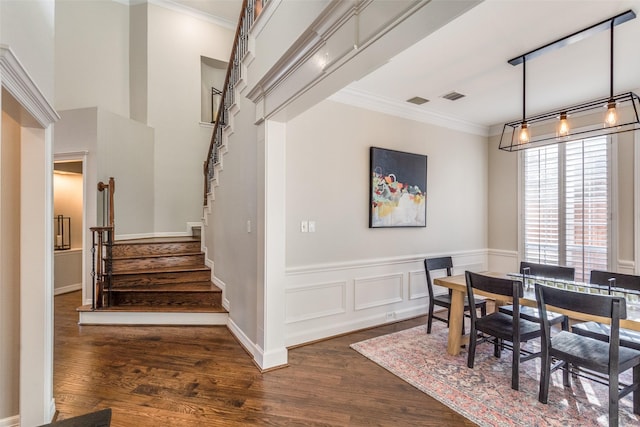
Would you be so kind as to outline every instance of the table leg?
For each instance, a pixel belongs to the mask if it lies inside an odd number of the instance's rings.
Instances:
[[[449,320],[448,344],[447,349],[448,354],[453,355],[459,355],[462,343],[462,334],[461,336],[463,318],[464,300],[465,292],[461,291],[453,290],[451,297],[451,310]]]

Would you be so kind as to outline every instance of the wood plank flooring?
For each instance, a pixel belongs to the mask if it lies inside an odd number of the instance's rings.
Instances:
[[[289,367],[264,373],[260,372],[226,327],[196,327],[78,326],[75,308],[80,305],[80,291],[55,297],[54,395],[60,420],[109,407],[113,410],[112,427],[201,426],[372,426],[475,426],[470,421],[376,365],[349,348],[350,343],[414,326],[424,322],[424,317],[359,332],[292,349],[289,353]]]

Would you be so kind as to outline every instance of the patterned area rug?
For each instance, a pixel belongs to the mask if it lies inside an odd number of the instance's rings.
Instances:
[[[352,348],[423,392],[431,396],[481,426],[608,426],[608,390],[606,386],[581,378],[572,381],[572,389],[562,387],[562,372],[555,371],[547,405],[537,401],[539,381],[540,359],[538,358],[520,364],[520,391],[511,390],[511,352],[505,349],[500,359],[493,357],[493,345],[486,343],[477,346],[474,368],[470,370],[466,365],[467,353],[464,349],[457,357],[446,354],[447,332],[446,325],[435,322],[430,335],[426,335],[426,325],[352,344]],[[621,426],[640,426],[640,417],[632,412],[632,395],[627,395],[620,403],[619,418]],[[629,381],[631,370],[620,380]]]

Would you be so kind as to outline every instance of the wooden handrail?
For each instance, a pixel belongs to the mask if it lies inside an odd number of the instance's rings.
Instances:
[[[108,227],[114,228],[115,219],[114,206],[115,181],[113,177],[109,177],[109,184],[106,184],[101,181],[97,184],[98,191],[102,192],[106,189],[110,190],[109,191],[108,198]]]
[[[226,110],[225,100],[228,92],[230,79],[233,71],[240,65],[235,63],[238,46],[240,42],[242,34],[243,26],[249,10],[248,5],[248,0],[243,1],[232,48],[224,84],[222,90],[222,95],[220,101],[221,105],[217,112],[207,157],[204,163],[204,204],[206,205],[207,201],[208,185],[211,174],[210,168],[213,167],[213,160],[216,141],[216,136],[222,121],[221,119]],[[263,0],[252,0],[251,5],[255,5],[255,9],[251,18],[252,22],[257,17],[258,9],[262,11]],[[248,31],[247,27],[244,31]]]

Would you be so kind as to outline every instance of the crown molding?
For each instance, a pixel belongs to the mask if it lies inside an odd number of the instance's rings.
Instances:
[[[233,22],[223,18],[209,14],[193,8],[176,3],[170,0],[129,0],[129,4],[132,5],[147,3],[180,13],[224,27],[231,30],[235,30],[237,26],[237,22]],[[119,0],[122,1],[126,0]]]
[[[55,122],[60,119],[60,117],[33,80],[13,52],[9,46],[0,44],[0,82],[3,88],[7,90],[29,114],[33,117],[42,128],[46,128]]]
[[[407,119],[439,126],[454,130],[481,136],[489,136],[489,128],[484,126],[431,112],[425,111],[418,106],[408,105],[404,102],[400,102],[379,96],[372,93],[351,88],[344,88],[327,99],[353,106],[383,113]]]

